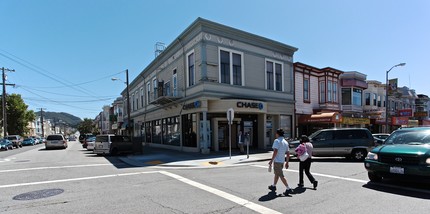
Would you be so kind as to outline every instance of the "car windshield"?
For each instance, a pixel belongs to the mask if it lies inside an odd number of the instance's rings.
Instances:
[[[430,144],[430,130],[420,130],[416,131],[401,131],[393,132],[390,136],[390,137],[386,139],[384,143],[387,144]]]

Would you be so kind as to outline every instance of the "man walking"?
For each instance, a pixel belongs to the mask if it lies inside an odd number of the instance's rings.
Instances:
[[[286,187],[286,192],[285,190],[284,195],[288,195],[292,191],[288,185],[286,178],[284,177],[283,170],[283,166],[285,162],[285,168],[288,169],[289,165],[289,147],[288,143],[284,138],[284,133],[283,129],[278,129],[275,135],[276,139],[275,139],[272,147],[274,151],[271,159],[269,163],[269,167],[273,167],[272,166],[273,163],[274,179],[273,184],[268,187],[271,191],[276,191],[276,185],[279,179],[280,178],[283,183]]]

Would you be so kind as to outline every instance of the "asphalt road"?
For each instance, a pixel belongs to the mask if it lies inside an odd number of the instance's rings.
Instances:
[[[316,159],[311,170],[320,184],[317,190],[311,189],[310,183],[305,179],[305,189],[295,189],[295,193],[285,196],[279,194],[285,190],[279,181],[277,194],[270,192],[266,187],[272,183],[273,175],[267,172],[267,162],[259,162],[234,166],[211,168],[197,168],[135,167],[129,166],[115,157],[96,156],[84,150],[78,142],[70,142],[67,150],[45,150],[42,145],[4,152],[0,152],[0,212],[9,213],[182,213],[427,213],[430,208],[430,189],[427,184],[403,183],[392,181],[381,184],[368,183],[367,175],[362,163],[350,162],[344,159]],[[291,187],[295,187],[298,179],[298,163],[293,161],[285,172]]]

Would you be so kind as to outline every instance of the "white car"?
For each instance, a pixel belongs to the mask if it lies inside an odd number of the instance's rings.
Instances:
[[[65,149],[68,147],[67,142],[67,141],[63,135],[61,134],[55,134],[53,135],[49,135],[46,139],[45,147],[48,151],[48,149],[57,148],[61,148]]]
[[[87,147],[85,148],[90,151],[93,151],[94,150],[96,137],[91,137],[87,139],[86,140]]]

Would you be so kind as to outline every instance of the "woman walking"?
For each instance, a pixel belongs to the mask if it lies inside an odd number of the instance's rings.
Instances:
[[[303,188],[304,184],[303,173],[304,171],[309,180],[313,185],[313,188],[316,190],[318,183],[315,179],[310,172],[310,170],[312,159],[312,154],[313,146],[309,139],[306,135],[302,135],[301,138],[299,146],[295,149],[296,153],[300,160],[299,165],[299,182],[298,186]]]

